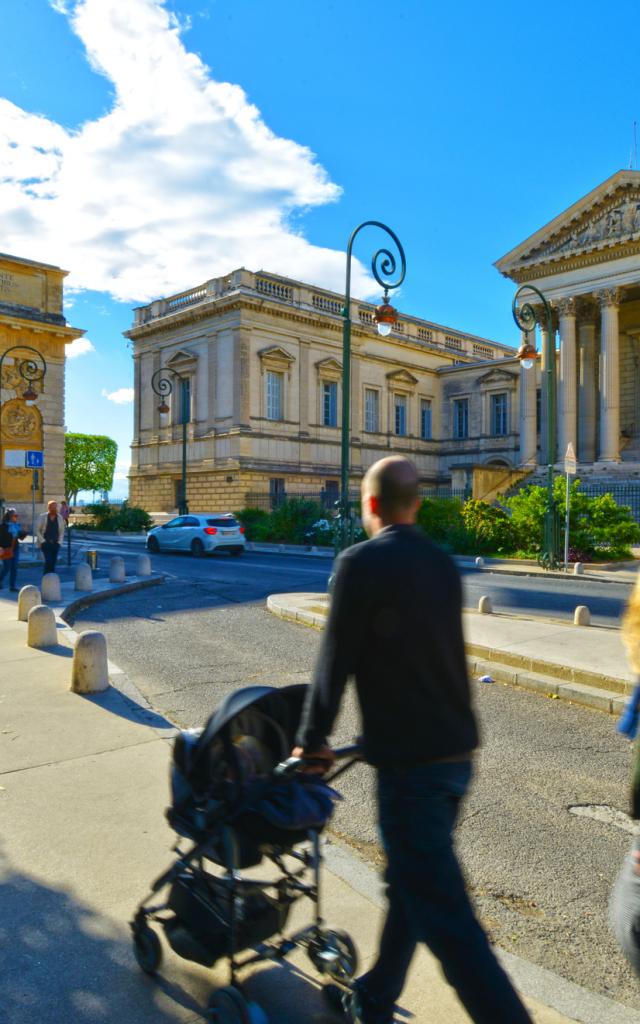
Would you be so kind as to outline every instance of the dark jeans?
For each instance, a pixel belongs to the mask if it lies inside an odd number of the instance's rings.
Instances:
[[[60,544],[56,542],[44,541],[42,542],[41,549],[44,559],[44,574],[55,572],[55,570]]]
[[[0,573],[0,583],[1,585],[8,574],[9,576],[9,584],[12,589],[16,586],[16,581],[19,558],[19,545],[16,539],[14,547],[13,557],[2,561],[2,569]]]
[[[444,974],[475,1024],[531,1024],[531,1019],[494,954],[470,904],[453,844],[453,832],[460,803],[471,780],[471,763],[467,762],[428,764],[399,769],[386,769],[378,771],[378,797],[381,834],[387,857],[388,911],[382,934],[378,959],[371,971],[356,983],[364,1024],[389,1024],[393,1018],[393,1008],[400,995],[417,943],[424,942],[441,963]]]

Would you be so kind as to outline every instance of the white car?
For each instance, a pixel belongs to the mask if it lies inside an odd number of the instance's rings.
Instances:
[[[208,513],[206,514],[189,514],[178,517],[149,531],[146,543],[147,548],[151,553],[165,552],[190,551],[196,558],[217,551],[228,551],[233,555],[238,556],[244,552],[246,543],[244,529],[231,513]]]

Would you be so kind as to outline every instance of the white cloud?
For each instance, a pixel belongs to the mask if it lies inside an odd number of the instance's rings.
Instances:
[[[127,480],[130,467],[130,460],[117,460],[114,473],[114,481],[125,481]]]
[[[85,337],[75,339],[65,347],[65,352],[67,359],[73,359],[96,351],[91,341]]]
[[[49,0],[81,39],[92,67],[111,82],[115,97],[111,111],[72,131],[0,98],[0,210],[3,250],[63,265],[71,270],[70,287],[108,292],[117,299],[135,303],[184,289],[239,266],[268,269],[342,290],[345,253],[311,245],[290,224],[291,215],[338,199],[340,191],[308,148],[272,133],[240,87],[215,80],[201,58],[185,49],[178,20],[157,0]],[[371,281],[360,264],[354,264],[354,294],[372,294]]]
[[[134,399],[134,389],[130,387],[122,387],[112,392],[109,392],[105,389],[102,390],[101,395],[114,403],[119,405],[132,403]]]

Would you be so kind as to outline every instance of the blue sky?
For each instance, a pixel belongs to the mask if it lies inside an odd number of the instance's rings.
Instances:
[[[131,307],[241,266],[270,269],[340,290],[344,275],[344,248],[351,229],[365,218],[388,222],[404,243],[409,269],[396,305],[406,312],[509,343],[517,339],[509,308],[513,288],[491,266],[495,260],[611,174],[629,165],[633,123],[640,115],[632,41],[640,23],[637,4],[622,0],[609,24],[595,2],[540,2],[528,12],[509,2],[435,4],[427,0],[335,0],[126,0],[22,0],[3,8],[3,58],[0,64],[0,250],[55,263],[69,269],[67,319],[86,330],[89,341],[68,364],[67,428],[111,434],[120,448],[115,494],[123,494],[131,433],[131,357],[122,332],[132,323]],[[354,290],[372,296],[365,268],[379,238],[362,233],[357,254],[364,261]]]

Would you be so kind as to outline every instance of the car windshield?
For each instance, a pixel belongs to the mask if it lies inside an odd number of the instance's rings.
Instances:
[[[222,517],[218,518],[207,518],[207,525],[220,528],[233,528],[238,526],[238,522],[232,517]]]

